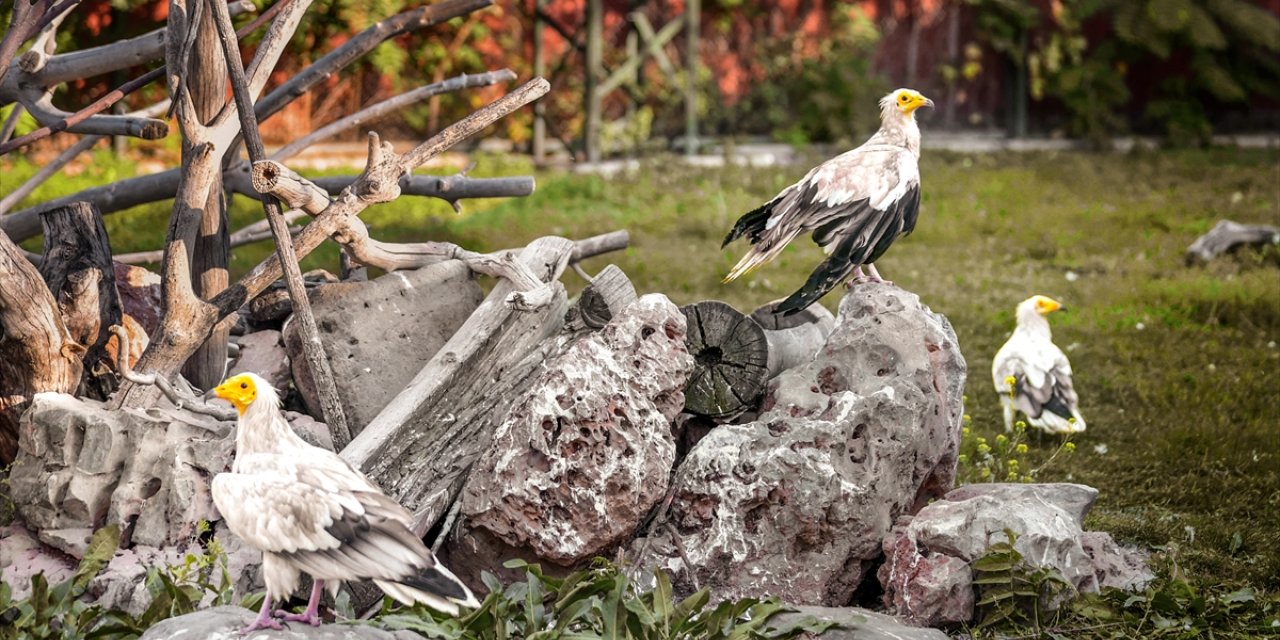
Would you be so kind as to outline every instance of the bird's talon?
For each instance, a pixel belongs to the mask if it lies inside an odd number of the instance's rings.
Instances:
[[[274,615],[280,619],[287,622],[301,622],[313,626],[318,626],[322,624],[322,620],[317,614],[313,613],[294,614],[284,610],[277,610]]]
[[[241,634],[248,634],[261,629],[283,630],[283,625],[279,620],[269,619],[257,619],[252,623],[241,630]]]

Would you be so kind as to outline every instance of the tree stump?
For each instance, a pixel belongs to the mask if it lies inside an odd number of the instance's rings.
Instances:
[[[1207,263],[1218,256],[1244,244],[1259,246],[1270,244],[1280,245],[1280,227],[1264,225],[1246,225],[1227,220],[1220,220],[1209,232],[1201,236],[1186,250],[1185,259],[1188,266],[1197,262]]]
[[[78,385],[82,371],[81,356],[85,351],[70,335],[63,321],[56,302],[36,269],[26,258],[21,248],[12,242],[5,233],[0,232],[0,464],[10,464],[16,455],[19,418],[36,393],[45,391],[72,392]]]
[[[820,305],[813,305],[801,311],[787,315],[776,314],[775,310],[781,299],[759,307],[752,313],[751,318],[763,328],[768,345],[768,378],[772,378],[785,370],[811,361],[825,343],[835,324],[835,319],[829,310]]]
[[[582,292],[571,311],[571,315],[582,323],[587,329],[598,329],[604,327],[611,319],[637,299],[637,293],[634,286],[623,271],[615,265],[611,264],[600,271]]]
[[[70,337],[86,349],[82,367],[89,375],[84,376],[82,387],[85,394],[104,400],[119,383],[113,376],[114,358],[109,354],[108,343],[114,339],[108,330],[111,326],[122,323],[123,310],[117,291],[114,267],[107,234],[97,207],[88,202],[76,202],[48,211],[42,218],[44,237],[44,256],[39,271],[54,297]]]
[[[764,390],[768,377],[768,343],[763,328],[753,320],[724,302],[716,301],[703,301],[681,308],[688,321],[687,347],[695,359],[695,369],[685,388],[685,411],[717,419],[729,419],[756,406]]]

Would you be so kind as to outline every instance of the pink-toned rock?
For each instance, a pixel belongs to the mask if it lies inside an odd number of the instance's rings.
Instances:
[[[941,554],[921,555],[915,542],[904,525],[912,519],[906,515],[884,541],[884,554],[891,559],[902,558],[906,561],[892,561],[882,565],[878,577],[885,590],[892,593],[892,609],[902,615],[909,613],[908,619],[917,624],[939,624],[972,619],[975,602],[975,595],[972,572],[967,562],[959,558]]]
[[[686,321],[680,310],[663,295],[645,295],[624,309],[603,328],[580,339],[561,356],[545,364],[545,371],[514,406],[495,433],[493,446],[477,461],[462,495],[462,512],[469,532],[480,530],[515,548],[529,550],[539,558],[566,566],[606,552],[628,537],[665,492],[676,449],[669,425],[683,405],[683,387],[694,363],[685,346]],[[503,558],[483,558],[485,562],[497,566]],[[469,533],[464,532],[460,546],[466,548]]]
[[[149,336],[154,334],[158,327],[162,316],[161,305],[161,279],[159,275],[141,267],[114,262],[114,273],[123,312],[137,321]],[[136,351],[138,347],[130,345]]]
[[[74,558],[49,548],[39,542],[33,534],[20,524],[0,528],[0,580],[12,589],[11,598],[22,599],[30,595],[30,580],[33,575],[42,574],[50,584],[57,584],[73,577],[78,563]]]
[[[1138,591],[1144,589],[1155,577],[1148,564],[1150,553],[1141,550],[1124,547],[1117,544],[1108,532],[1088,531],[1082,534],[1081,544],[1091,563],[1100,587]]]
[[[234,339],[240,348],[238,356],[230,368],[228,375],[250,372],[259,375],[270,383],[282,396],[287,393],[291,382],[290,362],[280,332],[268,329],[246,334]]]

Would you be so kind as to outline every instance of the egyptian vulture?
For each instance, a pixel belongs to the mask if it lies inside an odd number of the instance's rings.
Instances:
[[[230,472],[218,474],[211,483],[212,499],[232,532],[263,554],[263,578],[268,592],[258,616],[245,632],[266,627],[280,629],[280,622],[272,618],[272,601],[288,597],[297,587],[302,571],[311,575],[314,582],[307,609],[302,615],[276,611],[282,619],[319,625],[318,606],[325,582],[335,596],[341,581],[371,579],[384,593],[405,604],[421,603],[456,616],[459,604],[476,608],[479,604],[467,587],[439,562],[411,529],[411,514],[337,454],[306,443],[294,433],[279,411],[279,399],[273,387],[257,375],[247,373],[230,377],[212,392],[231,403],[238,412],[235,461]]]
[[[917,222],[920,200],[920,177],[919,172],[920,132],[913,113],[922,106],[934,106],[932,101],[911,89],[898,89],[880,100],[882,125],[865,144],[819,165],[767,203],[741,217],[724,240],[722,247],[745,235],[753,246],[724,280],[728,282],[775,258],[796,236],[812,231],[812,238],[829,256],[811,275],[805,285],[777,307],[776,313],[794,314],[808,307],[842,282],[884,282],[873,263],[881,257],[898,236],[911,233]],[[863,264],[871,275],[862,274]]]
[[[1037,294],[1019,304],[1016,311],[1017,325],[1012,335],[995,356],[992,370],[994,385],[1001,398],[1006,429],[1012,430],[1016,410],[1027,416],[1029,424],[1052,433],[1084,432],[1086,424],[1078,409],[1078,397],[1073,385],[1071,365],[1063,352],[1052,341],[1047,314],[1066,309],[1058,301]]]

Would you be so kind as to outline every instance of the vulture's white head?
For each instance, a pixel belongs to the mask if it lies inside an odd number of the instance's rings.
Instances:
[[[912,118],[916,110],[921,107],[934,107],[933,101],[927,98],[917,91],[906,88],[901,88],[892,92],[881,99],[880,104],[883,118],[887,120],[889,117],[899,114],[907,118]]]
[[[1047,331],[1048,324],[1046,316],[1057,311],[1065,311],[1066,307],[1054,299],[1041,295],[1035,295],[1019,303],[1016,314],[1018,325],[1029,328],[1037,327]]]
[[[216,396],[230,402],[243,417],[252,405],[265,405],[275,408],[279,402],[276,392],[269,382],[254,373],[243,373],[229,377],[212,391]]]

